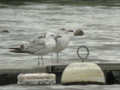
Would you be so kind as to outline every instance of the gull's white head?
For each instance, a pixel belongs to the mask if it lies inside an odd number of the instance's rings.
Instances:
[[[56,36],[56,34],[51,32],[47,32],[46,34],[46,38],[55,38]]]

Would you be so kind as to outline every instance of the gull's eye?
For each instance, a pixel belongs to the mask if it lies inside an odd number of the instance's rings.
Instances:
[[[43,36],[39,36],[38,39],[44,38],[43,37]]]
[[[61,38],[63,36],[59,35],[58,34],[57,38]]]
[[[47,35],[43,33],[44,34],[42,34],[37,38],[39,39],[43,38]]]
[[[63,31],[67,30],[64,28],[59,29],[62,31]]]
[[[24,49],[24,45],[20,45],[20,48],[23,49]]]
[[[56,35],[51,34],[53,35],[49,35],[53,37]]]

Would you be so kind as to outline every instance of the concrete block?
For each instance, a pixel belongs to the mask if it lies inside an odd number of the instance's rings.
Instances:
[[[64,84],[79,83],[83,84],[87,83],[85,84],[92,83],[90,84],[94,83],[98,83],[103,84],[105,83],[105,79],[103,71],[101,69],[97,64],[93,63],[73,63],[69,65],[68,65],[63,72],[61,79],[61,83]]]
[[[56,75],[55,74],[43,73],[29,73],[27,74],[19,74],[17,78],[18,81],[16,82],[20,85],[49,85],[56,84]]]

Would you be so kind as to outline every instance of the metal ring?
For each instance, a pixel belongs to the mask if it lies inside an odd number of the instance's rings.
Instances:
[[[89,54],[89,50],[87,46],[83,45],[81,46],[79,46],[77,50],[77,54],[80,59],[82,59],[82,61],[83,63],[85,59],[88,59]],[[79,53],[81,48],[82,48],[86,49],[87,53],[85,57],[82,57]]]

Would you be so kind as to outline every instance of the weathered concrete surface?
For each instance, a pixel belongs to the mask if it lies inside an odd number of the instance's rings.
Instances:
[[[52,64],[50,63],[51,64],[48,63],[44,65],[37,66],[36,63],[37,62],[23,63],[20,64],[20,63],[15,64],[5,63],[6,64],[0,63],[0,85],[5,85],[10,84],[17,83],[17,75],[21,73],[38,73],[36,72],[40,73],[39,72],[43,73],[46,72],[54,73],[58,76],[56,76],[58,82],[59,81],[60,83],[61,75],[62,72],[68,64],[74,62],[72,61],[77,62],[79,61],[76,58],[75,60],[71,60],[67,63],[63,60],[61,61],[64,61],[64,62],[61,63],[61,62],[59,64],[53,63]],[[84,60],[88,62],[92,61],[97,63],[96,64],[100,66],[103,71],[110,71],[108,70],[115,71],[120,71],[120,62],[99,62],[102,60]]]
[[[27,74],[19,74],[17,78],[18,82],[17,80],[17,84],[22,85],[52,85],[56,84],[56,75],[51,73],[52,74],[48,73],[29,73]]]
[[[63,72],[62,76],[61,81],[62,84],[77,83],[82,83],[80,84],[85,83],[98,83],[105,84],[105,79],[103,71],[101,69],[97,64],[93,63],[73,63],[69,65],[68,65]]]

